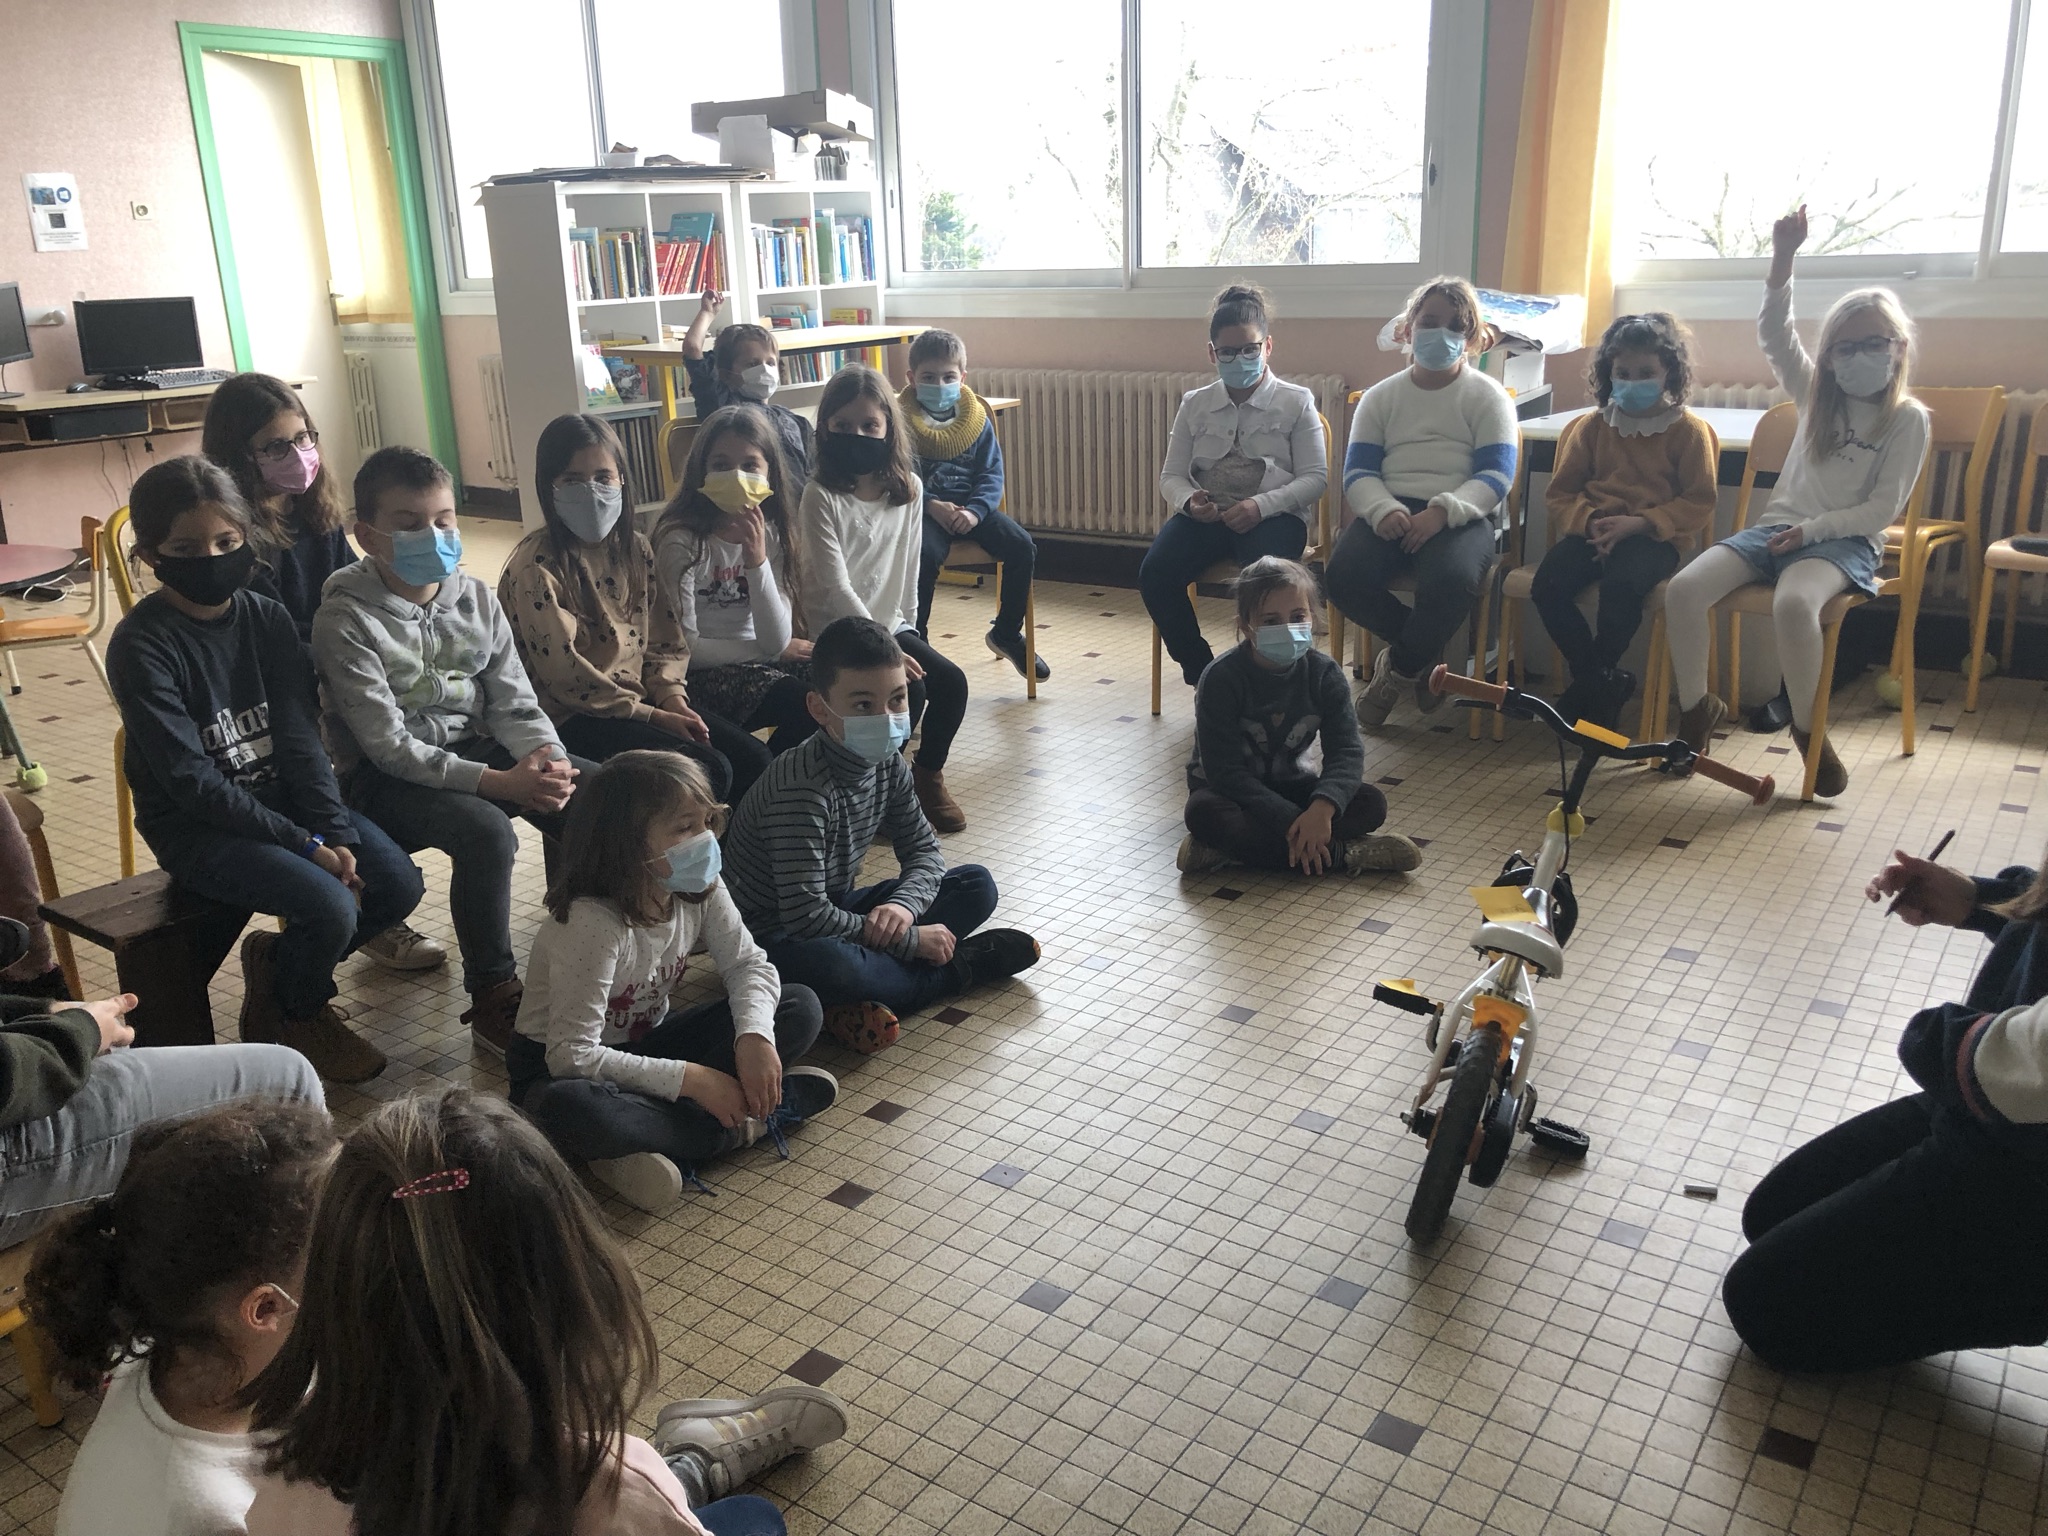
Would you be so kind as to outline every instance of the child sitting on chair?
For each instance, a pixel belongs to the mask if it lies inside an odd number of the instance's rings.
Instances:
[[[716,336],[707,359],[703,343],[712,319],[726,302],[726,295],[713,289],[701,295],[700,308],[682,338],[684,364],[699,422],[731,403],[751,403],[763,409],[773,421],[791,484],[801,486],[811,472],[814,439],[811,424],[796,412],[771,402],[780,382],[779,347],[770,328],[749,322],[728,325]]]

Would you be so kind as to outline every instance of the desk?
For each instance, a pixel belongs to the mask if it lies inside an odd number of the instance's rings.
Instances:
[[[1756,409],[1705,407],[1692,412],[1714,429],[1719,440],[1721,454],[1717,475],[1719,485],[1738,486],[1754,431],[1764,412]],[[1556,444],[1568,423],[1593,411],[1593,406],[1533,418],[1519,423],[1530,474],[1549,472],[1554,466]]]
[[[0,402],[0,450],[62,446],[65,442],[100,440],[107,437],[129,437],[200,429],[215,384],[160,390],[96,390],[74,394],[67,391],[34,391]],[[52,439],[38,430],[52,418],[90,410],[137,405],[145,407],[142,429],[89,435],[82,438]]]
[[[781,355],[837,350],[892,346],[908,342],[929,328],[921,325],[884,325],[836,325],[773,332]],[[607,345],[605,354],[653,370],[660,380],[660,397],[665,419],[674,420],[679,414],[679,399],[674,372],[686,362],[680,340],[628,345]]]

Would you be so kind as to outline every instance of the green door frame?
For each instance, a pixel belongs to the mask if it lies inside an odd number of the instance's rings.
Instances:
[[[432,451],[456,478],[460,497],[459,458],[423,176],[404,44],[402,40],[179,22],[178,29],[204,185],[236,368],[247,371],[253,363],[202,61],[206,52],[252,53],[365,61],[377,67],[400,204],[414,322]]]

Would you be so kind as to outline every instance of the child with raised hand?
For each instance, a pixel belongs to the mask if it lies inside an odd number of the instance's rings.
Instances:
[[[1035,564],[1035,544],[1027,530],[1003,513],[1004,465],[993,416],[967,382],[965,345],[954,332],[934,327],[919,333],[909,348],[910,382],[898,397],[910,433],[924,493],[923,541],[918,586],[918,633],[926,637],[939,573],[957,538],[971,539],[1002,566],[998,612],[985,639],[990,650],[1010,662],[1022,677],[1030,665],[1041,682],[1051,675],[1042,657],[1026,660],[1023,630]]]
[[[434,458],[415,449],[392,446],[369,455],[354,479],[355,535],[368,554],[330,579],[315,622],[313,650],[325,692],[327,734],[351,804],[409,846],[440,848],[451,860],[450,907],[472,1005],[462,1016],[478,1046],[502,1057],[518,1011],[520,988],[510,932],[511,879],[519,842],[510,818],[521,816],[546,835],[558,835],[577,773],[594,765],[567,754],[519,663],[511,626],[488,585],[459,568],[462,550],[451,477]]]
[[[1312,574],[1296,562],[1264,556],[1245,568],[1235,584],[1240,644],[1207,667],[1196,691],[1196,746],[1187,770],[1190,793],[1177,865],[1185,873],[1200,873],[1230,862],[1309,875],[1412,870],[1420,863],[1420,850],[1408,837],[1380,832],[1388,806],[1379,788],[1363,783],[1364,751],[1341,666],[1314,646],[1316,590]],[[1320,744],[1320,767],[1309,755]]]
[[[687,328],[681,343],[690,390],[700,423],[727,405],[750,402],[764,410],[772,421],[792,483],[801,485],[812,471],[814,440],[811,424],[795,411],[772,402],[779,385],[779,347],[770,328],[754,323],[734,323],[720,330],[706,358],[704,340],[713,319],[727,300],[722,291],[708,290],[700,298],[700,309]]]
[[[1263,289],[1234,283],[1215,295],[1208,323],[1208,352],[1219,378],[1185,396],[1176,414],[1158,484],[1170,512],[1139,568],[1139,591],[1162,641],[1191,688],[1213,658],[1185,589],[1209,566],[1226,557],[1244,566],[1265,555],[1298,560],[1306,547],[1310,522],[1328,484],[1327,442],[1313,394],[1273,373],[1270,305]]]
[[[1802,755],[1808,752],[1812,705],[1820,682],[1823,647],[1819,613],[1828,600],[1848,589],[1875,595],[1885,530],[1907,505],[1930,446],[1931,417],[1906,391],[1914,333],[1896,295],[1883,288],[1858,289],[1837,300],[1822,322],[1816,357],[1808,355],[1792,324],[1792,279],[1795,254],[1809,232],[1805,206],[1774,223],[1772,262],[1758,324],[1760,343],[1778,382],[1800,405],[1800,435],[1767,505],[1754,525],[1713,546],[1673,579],[1665,597],[1680,714],[1679,733],[1698,753],[1709,753],[1727,707],[1707,689],[1710,608],[1739,587],[1758,581],[1774,586],[1773,630],[1792,715],[1792,733]],[[1815,792],[1832,797],[1846,789],[1849,775],[1830,744],[1823,741]]]
[[[1326,574],[1330,601],[1384,643],[1356,706],[1359,723],[1370,728],[1384,724],[1405,688],[1425,714],[1442,706],[1426,681],[1451,637],[1466,622],[1497,545],[1499,512],[1514,480],[1518,436],[1512,402],[1500,384],[1467,363],[1486,345],[1477,291],[1463,277],[1439,276],[1413,290],[1394,335],[1412,352],[1412,365],[1366,390],[1354,413],[1343,473],[1346,512],[1353,520],[1337,543]],[[1412,609],[1391,588],[1403,576],[1413,577],[1416,598]]]
[[[535,457],[535,486],[545,522],[518,542],[501,572],[497,591],[527,676],[568,751],[597,762],[631,749],[669,750],[699,760],[720,797],[732,790],[732,769],[707,723],[689,705],[684,678],[691,658],[668,597],[656,583],[652,547],[636,525],[623,447],[610,425],[595,415],[571,414],[553,419],[539,436]]]
[[[335,968],[346,955],[407,917],[424,894],[420,872],[373,818],[346,806],[320,734],[313,667],[284,606],[246,588],[255,563],[251,513],[227,472],[200,457],[161,461],[137,479],[129,494],[135,550],[160,583],[118,625],[108,647],[107,668],[126,734],[124,763],[138,830],[175,883],[226,906],[284,917],[284,932],[252,932],[243,942],[242,1040],[296,1047],[330,1080],[357,1084],[380,1073],[384,1054],[349,1028],[332,1005]]]
[[[1714,433],[1685,404],[1692,376],[1689,333],[1672,314],[1654,312],[1615,318],[1603,336],[1587,375],[1600,409],[1567,427],[1546,495],[1554,542],[1533,576],[1532,600],[1570,670],[1571,681],[1557,705],[1567,722],[1583,718],[1613,728],[1637,681],[1618,666],[1640,625],[1645,599],[1679,567],[1677,543],[1710,527],[1718,494]],[[1597,629],[1588,626],[1578,607],[1579,594],[1596,583],[1599,589]]]
[[[547,895],[548,913],[533,942],[517,1030],[506,1055],[511,1096],[566,1156],[587,1162],[594,1175],[641,1210],[664,1211],[680,1197],[682,1182],[712,1158],[817,1117],[836,1097],[837,1081],[821,1068],[787,1065],[808,1052],[821,1028],[820,1004],[808,987],[784,985],[751,937],[719,876],[723,811],[698,764],[666,752],[632,751],[614,756],[581,787],[566,830],[560,874]],[[727,988],[725,1000],[671,1012],[670,1000],[700,939]]]
[[[726,874],[739,910],[785,983],[809,986],[825,1006],[825,1029],[842,1045],[868,1053],[895,1043],[900,1016],[981,985],[1014,975],[1037,962],[1040,949],[1029,935],[1009,928],[978,932],[997,906],[996,882],[980,865],[947,868],[900,753],[911,729],[904,653],[886,629],[869,618],[837,619],[818,635],[812,655],[809,706],[822,730],[801,746],[777,759],[736,813],[726,839]],[[869,847],[886,837],[901,867],[898,878],[855,889]]]
[[[923,722],[913,779],[917,799],[932,827],[947,834],[965,829],[966,818],[946,786],[943,771],[968,703],[965,672],[926,643],[917,628],[916,603],[922,545],[922,484],[912,467],[909,433],[896,400],[881,373],[854,363],[837,372],[818,401],[819,463],[804,493],[799,516],[806,569],[805,613],[813,635],[843,616],[873,619],[893,634],[904,656],[912,725]]]
[[[755,405],[722,407],[698,428],[675,496],[656,524],[654,543],[657,585],[673,607],[691,655],[691,685],[703,716],[725,747],[733,772],[732,803],[740,801],[774,756],[798,744],[816,729],[805,705],[810,640],[795,636],[795,608],[801,597],[801,563],[791,498],[795,490],[769,418]],[[765,727],[775,732],[765,746],[751,734]]]
[[[459,1088],[384,1104],[347,1136],[328,1176],[312,1231],[297,1329],[253,1390],[253,1421],[269,1452],[246,1523],[251,1536],[340,1536],[381,1531],[423,1536],[697,1536],[725,1532],[782,1536],[782,1517],[765,1499],[726,1497],[731,1490],[787,1457],[842,1437],[846,1407],[823,1389],[785,1384],[750,1400],[679,1402],[661,1413],[657,1448],[627,1431],[634,1404],[662,1368],[655,1335],[631,1268],[587,1192],[536,1128],[504,1101]]]
[[[318,1107],[250,1098],[142,1131],[113,1193],[76,1211],[44,1239],[26,1280],[28,1306],[55,1347],[59,1372],[81,1390],[105,1389],[98,1413],[71,1466],[57,1514],[57,1536],[212,1536],[243,1532],[261,1461],[243,1394],[281,1348],[297,1317],[318,1186],[336,1142],[326,1112]]]

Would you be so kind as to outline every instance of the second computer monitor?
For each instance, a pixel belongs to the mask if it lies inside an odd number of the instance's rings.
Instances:
[[[155,371],[204,366],[195,303],[192,297],[80,301],[73,307],[83,372],[110,377],[132,377]]]

